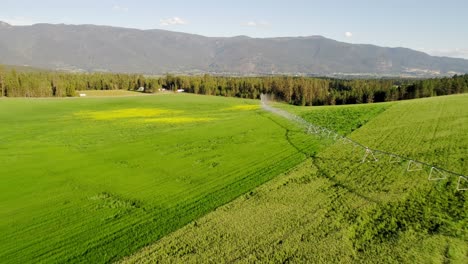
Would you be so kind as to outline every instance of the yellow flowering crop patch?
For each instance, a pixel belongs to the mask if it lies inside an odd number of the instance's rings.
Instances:
[[[252,110],[256,110],[260,108],[260,105],[237,105],[229,108],[223,109],[226,110],[241,110],[245,111]]]
[[[165,117],[163,118],[155,118],[145,119],[142,121],[146,122],[151,123],[168,123],[166,124],[175,123],[173,124],[180,123],[185,123],[204,122],[208,122],[216,119],[214,118],[206,118],[186,117]]]
[[[145,118],[158,116],[171,113],[179,113],[182,111],[174,111],[165,109],[151,108],[129,108],[125,109],[114,110],[100,111],[89,111],[79,112],[74,114],[81,117],[93,119],[98,120],[110,120],[126,118]]]

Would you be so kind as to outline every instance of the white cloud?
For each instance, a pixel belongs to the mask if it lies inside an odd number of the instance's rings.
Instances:
[[[115,11],[123,12],[127,12],[130,10],[126,7],[121,6],[117,5],[114,5],[112,9]]]
[[[350,31],[344,33],[345,37],[350,38],[353,36],[352,32],[348,32]]]
[[[266,21],[249,21],[243,24],[244,26],[253,27],[266,27],[270,26],[270,23]]]
[[[14,16],[16,17],[1,17],[0,20],[1,21],[5,22],[11,25],[16,25],[20,26],[25,25],[31,25],[37,23],[32,19],[24,17]]]
[[[160,21],[160,25],[162,26],[179,25],[186,25],[187,23],[187,21],[181,18],[177,17],[171,17],[173,18],[161,19]]]

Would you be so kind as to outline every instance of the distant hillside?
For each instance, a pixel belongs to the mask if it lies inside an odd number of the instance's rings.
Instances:
[[[30,26],[13,26],[0,21],[0,64],[25,65],[44,68],[74,71],[94,71],[135,72],[151,74],[162,74],[168,72],[189,74],[204,73],[235,75],[287,74],[334,75],[380,75],[427,76],[449,75],[468,72],[468,60],[442,57],[433,57],[424,53],[404,48],[385,48],[371,45],[351,44],[336,41],[319,36],[276,38],[251,38],[243,36],[227,38],[217,38],[160,30],[143,30],[91,25],[38,24]]]
[[[43,72],[47,70],[39,68],[29,66],[13,65],[4,65],[0,64],[0,67],[7,71],[15,70],[18,72],[23,72],[27,73],[34,72]]]

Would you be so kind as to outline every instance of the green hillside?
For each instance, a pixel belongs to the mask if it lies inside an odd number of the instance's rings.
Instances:
[[[320,140],[323,147],[295,169],[278,177],[158,241],[123,261],[130,263],[145,263],[149,262],[168,263],[276,262],[341,263],[468,263],[468,192],[456,191],[458,177],[449,175],[447,180],[428,181],[429,168],[417,171],[407,171],[409,160],[393,162],[377,154],[378,162],[361,162],[365,153],[362,149],[340,142],[332,143],[328,140]],[[466,175],[468,171],[468,94],[384,104],[352,106],[307,108],[288,106],[283,107],[323,126],[328,126],[367,146],[405,156]],[[318,139],[314,134],[310,138]]]

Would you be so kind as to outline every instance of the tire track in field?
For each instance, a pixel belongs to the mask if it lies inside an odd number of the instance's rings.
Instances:
[[[437,114],[437,116],[435,124],[434,123],[432,134],[429,143],[428,149],[432,149],[436,150],[438,148],[437,147],[434,140],[435,139],[440,126],[442,114],[443,114],[446,107],[445,103],[441,102],[441,105]],[[435,153],[432,153],[430,158],[432,163],[433,163],[437,164],[439,159],[438,160],[438,155],[435,155]],[[450,153],[451,145],[445,147],[444,152]],[[449,155],[445,155],[445,159],[444,157],[443,162],[446,165],[449,158]]]

